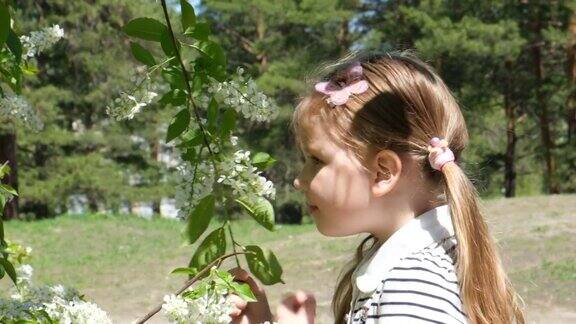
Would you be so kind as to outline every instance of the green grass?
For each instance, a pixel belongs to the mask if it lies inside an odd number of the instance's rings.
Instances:
[[[164,219],[146,219],[129,216],[69,215],[53,219],[32,222],[16,221],[6,222],[6,235],[8,239],[33,248],[31,263],[35,269],[34,278],[37,283],[60,283],[76,287],[90,299],[98,303],[119,323],[128,322],[144,314],[161,301],[163,295],[176,290],[184,282],[184,277],[168,274],[172,269],[186,265],[195,247],[186,245],[182,233],[185,225],[179,221]],[[490,200],[484,203],[487,219],[502,251],[503,260],[515,287],[527,303],[529,312],[537,312],[555,305],[576,313],[576,228],[576,195],[562,195]],[[271,304],[275,307],[285,293],[299,289],[313,291],[317,296],[319,307],[319,323],[329,323],[331,319],[329,307],[336,279],[344,263],[350,259],[364,235],[344,238],[327,238],[318,233],[314,224],[297,225],[279,225],[276,232],[270,232],[256,225],[254,221],[247,219],[233,222],[234,238],[242,244],[259,244],[273,250],[283,266],[285,285],[280,284],[267,288]],[[0,293],[7,295],[9,280],[0,281]],[[223,264],[226,269],[236,266],[233,257]],[[158,316],[151,322],[162,323],[162,317]],[[219,225],[213,222],[211,228]]]

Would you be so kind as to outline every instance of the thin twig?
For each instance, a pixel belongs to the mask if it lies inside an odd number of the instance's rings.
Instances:
[[[192,109],[194,112],[196,120],[204,136],[203,137],[204,143],[212,156],[214,154],[211,149],[208,142],[206,132],[201,122],[198,110],[196,106],[193,101],[192,94],[192,90],[190,86],[190,82],[187,70],[180,54],[178,47],[171,24],[167,9],[166,0],[161,0],[161,4],[163,9],[164,15],[166,21],[170,36],[170,38],[174,48],[176,56],[181,66],[183,76],[185,81],[185,85],[188,92],[189,101],[187,99],[187,105],[192,105]]]

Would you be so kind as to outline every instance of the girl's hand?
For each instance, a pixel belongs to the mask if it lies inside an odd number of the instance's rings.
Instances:
[[[232,324],[243,324],[262,323],[266,321],[272,322],[273,318],[265,292],[262,286],[253,279],[248,272],[238,267],[235,268],[228,271],[234,276],[235,281],[248,283],[257,300],[256,302],[247,302],[238,296],[233,294],[229,294],[228,298],[233,301],[235,305],[235,309],[230,315],[232,318]]]
[[[314,324],[316,315],[316,301],[313,294],[306,293],[300,290],[285,297],[282,302],[277,308],[277,320],[278,324]]]

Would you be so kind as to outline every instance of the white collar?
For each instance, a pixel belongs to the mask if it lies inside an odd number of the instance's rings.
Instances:
[[[371,250],[372,255],[369,260],[360,265],[353,275],[354,281],[358,290],[364,293],[372,293],[377,287],[380,282],[397,261],[411,252],[414,252],[431,244],[437,242],[454,235],[454,230],[448,205],[444,204],[427,211],[411,220],[395,232],[379,247],[375,253]]]

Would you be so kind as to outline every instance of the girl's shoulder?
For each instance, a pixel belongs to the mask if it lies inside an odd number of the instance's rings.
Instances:
[[[460,298],[460,290],[456,270],[456,246],[455,241],[448,239],[434,243],[422,249],[413,252],[400,259],[396,265],[392,268],[382,283],[384,285],[388,282],[392,282],[419,283],[418,288],[431,288],[427,286],[440,287],[447,291],[449,290],[455,297]]]
[[[404,257],[391,269],[386,278],[382,281],[378,303],[381,308],[377,311],[382,315],[396,314],[399,318],[405,315],[405,319],[420,320],[424,322],[453,323],[466,323],[466,316],[460,294],[460,286],[456,272],[456,242],[454,236],[439,242],[434,243],[422,249],[413,252]]]
[[[394,265],[383,279],[372,296],[360,299],[355,310],[355,323],[381,323],[393,322],[412,323],[468,323],[460,295],[460,287],[456,273],[456,263],[455,254],[456,242],[453,237],[442,241],[434,243],[419,250],[410,253],[398,261]]]

